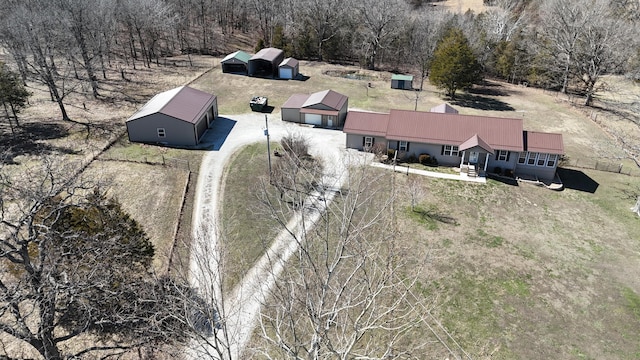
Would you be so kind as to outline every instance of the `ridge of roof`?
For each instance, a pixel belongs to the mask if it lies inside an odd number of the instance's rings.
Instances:
[[[479,147],[485,150],[493,155],[495,153],[494,152],[493,148],[489,145],[476,133],[466,141],[459,145],[459,150],[465,150],[470,149],[474,147]]]
[[[198,120],[207,109],[209,105],[215,101],[216,96],[187,86],[181,86],[170,90],[165,91],[154,96],[141,108],[127,120],[127,122],[139,119],[156,113],[160,113],[184,121],[194,123]]]
[[[307,99],[302,105],[302,107],[306,107],[318,104],[322,104],[337,110],[341,109],[344,104],[348,99],[345,95],[341,94],[329,89],[311,94]]]
[[[220,61],[222,62],[235,58],[244,62],[248,62],[248,61],[251,57],[251,55],[243,51],[239,50],[235,52],[228,55]]]

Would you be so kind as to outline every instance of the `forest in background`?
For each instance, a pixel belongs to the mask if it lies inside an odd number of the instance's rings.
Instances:
[[[161,64],[160,59],[179,54],[206,54],[220,56],[239,49],[255,51],[268,46],[284,49],[286,55],[300,59],[355,64],[368,69],[381,69],[417,74],[423,81],[428,77],[437,44],[451,28],[460,29],[465,36],[481,68],[483,76],[584,96],[584,105],[591,105],[594,97],[605,85],[601,78],[608,74],[622,74],[640,79],[640,51],[639,40],[640,2],[632,0],[543,0],[485,0],[486,12],[454,13],[424,0],[170,0],[98,0],[89,2],[81,0],[7,0],[0,3],[0,46],[9,54],[7,61],[25,83],[30,80],[44,84],[49,88],[52,100],[60,105],[62,120],[69,120],[64,107],[64,97],[73,87],[68,86],[70,78],[83,81],[96,99],[100,96],[99,83],[107,78],[107,69],[118,69],[123,79],[127,70]]]

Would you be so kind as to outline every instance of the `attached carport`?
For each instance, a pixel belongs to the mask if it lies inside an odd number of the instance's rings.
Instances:
[[[278,68],[284,58],[284,53],[282,50],[274,48],[264,48],[248,60],[248,75],[251,76],[275,78],[278,77]]]

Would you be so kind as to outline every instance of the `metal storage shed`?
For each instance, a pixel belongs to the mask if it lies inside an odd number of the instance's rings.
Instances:
[[[186,86],[182,86],[156,95],[126,121],[127,130],[130,142],[159,143],[178,146],[192,146],[198,144],[202,136],[218,116],[217,100],[216,96]]]
[[[222,71],[224,73],[236,73],[247,74],[248,70],[248,62],[251,57],[248,53],[241,51],[237,51],[233,53],[228,55],[221,61]]]
[[[278,67],[282,62],[284,58],[284,53],[282,50],[274,48],[264,48],[248,60],[248,76],[255,76],[276,78],[278,75]]]
[[[414,87],[412,85],[413,80],[413,76],[409,75],[393,74],[391,78],[391,88],[396,89],[405,89],[410,90]]]
[[[284,79],[295,79],[299,72],[299,61],[295,59],[290,57],[285,59],[279,66],[279,78]]]
[[[443,103],[430,109],[430,112],[441,113],[443,113],[458,114],[458,110],[452,107],[448,104],[447,103]]]

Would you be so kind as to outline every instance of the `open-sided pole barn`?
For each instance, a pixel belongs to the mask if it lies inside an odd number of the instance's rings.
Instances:
[[[267,77],[274,78],[278,77],[278,67],[282,62],[284,58],[284,53],[282,50],[274,48],[264,48],[248,60],[248,75],[250,76]]]

